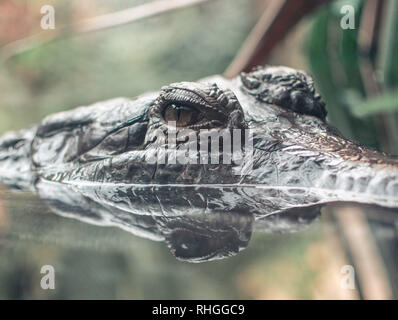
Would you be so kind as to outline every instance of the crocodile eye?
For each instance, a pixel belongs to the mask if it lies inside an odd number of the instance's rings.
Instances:
[[[177,127],[183,127],[192,125],[196,122],[198,115],[199,112],[195,109],[191,107],[187,106],[180,105],[174,104],[170,104],[165,107],[164,112],[164,117],[165,121],[169,122],[170,121],[175,121]]]

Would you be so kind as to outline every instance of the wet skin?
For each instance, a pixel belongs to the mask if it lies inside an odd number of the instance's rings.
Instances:
[[[184,82],[167,85],[159,92],[145,94],[132,100],[123,98],[111,100],[49,116],[39,125],[14,133],[9,133],[0,138],[0,181],[12,188],[32,190],[39,193],[58,213],[101,225],[114,225],[139,235],[167,242],[172,251],[178,258],[190,261],[202,261],[229,256],[246,247],[253,229],[265,231],[296,231],[309,223],[318,216],[320,207],[334,202],[345,202],[375,205],[393,209],[398,208],[398,163],[397,159],[346,139],[327,123],[325,105],[315,92],[312,79],[303,72],[283,67],[268,67],[256,69],[233,80],[227,80],[217,75],[194,83]],[[149,156],[157,158],[168,150],[170,132],[182,133],[187,129],[198,137],[201,129],[215,132],[241,130],[240,139],[244,142],[250,129],[253,148],[242,147],[245,161],[238,161],[201,164],[199,152],[197,163],[163,163],[147,161]],[[182,153],[188,147],[199,142],[181,134],[175,148]],[[223,149],[225,141],[221,140],[219,148]]]

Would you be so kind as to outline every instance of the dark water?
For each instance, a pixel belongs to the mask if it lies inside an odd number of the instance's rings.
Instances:
[[[269,220],[259,219],[254,222],[246,216],[242,219],[231,214],[227,219],[222,215],[210,218],[199,215],[193,217],[134,217],[124,214],[123,210],[115,214],[118,209],[110,209],[109,204],[87,203],[78,195],[76,197],[54,190],[50,200],[28,192],[14,192],[2,187],[0,193],[0,299],[16,298],[71,299],[87,298],[128,299],[194,299],[218,299],[253,298],[257,299],[288,298],[359,298],[360,288],[349,291],[340,287],[341,267],[350,263],[343,246],[338,244],[339,234],[328,213],[317,219],[308,227],[304,228],[312,219]],[[41,268],[46,265],[53,266],[55,274],[55,288],[44,290],[40,284],[42,277]],[[270,229],[283,226],[297,232],[281,234],[269,234]],[[388,232],[382,231],[382,238],[394,239],[394,228]],[[200,257],[202,261],[213,260],[200,263],[191,263],[193,257]],[[391,226],[392,221],[382,222]]]

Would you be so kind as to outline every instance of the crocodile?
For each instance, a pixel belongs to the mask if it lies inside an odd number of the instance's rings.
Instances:
[[[285,232],[301,230],[319,217],[321,207],[335,203],[352,203],[398,209],[398,159],[345,138],[328,122],[325,104],[315,89],[313,79],[303,71],[281,66],[263,66],[230,80],[218,75],[193,82],[173,83],[164,87],[158,92],[149,92],[134,99],[118,98],[48,116],[38,125],[16,132],[7,133],[0,138],[0,182],[12,189],[35,191],[59,214],[102,226],[116,226],[143,237],[166,242],[177,258],[193,262],[224,258],[235,254],[247,246],[253,230],[269,232]]]

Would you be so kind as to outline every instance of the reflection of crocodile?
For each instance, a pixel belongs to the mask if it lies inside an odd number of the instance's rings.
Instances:
[[[142,231],[147,220],[151,234],[167,240],[180,258],[204,259],[232,254],[247,243],[253,227],[274,230],[294,229],[292,222],[309,221],[317,214],[321,205],[336,202],[352,202],[398,208],[398,161],[385,155],[343,138],[325,122],[326,113],[324,104],[314,90],[312,81],[305,73],[284,67],[268,67],[257,69],[232,81],[217,76],[205,79],[198,83],[177,83],[163,88],[160,93],[149,93],[134,100],[117,99],[49,116],[39,126],[3,136],[0,140],[0,181],[13,188],[36,190],[62,213],[78,211],[80,219],[86,218],[101,224],[118,225],[130,230],[137,227]],[[233,158],[231,163],[187,164],[148,161],[148,155],[158,155],[166,149],[162,147],[170,141],[165,138],[173,129],[179,134],[188,128],[197,134],[202,128],[214,132],[235,129],[250,129],[253,145],[249,152],[245,148],[245,161],[240,162]],[[196,142],[187,135],[175,142],[179,153]],[[209,251],[198,251],[197,243],[207,238],[212,240],[208,244]],[[218,148],[225,149],[226,143],[222,139]],[[171,127],[167,121],[175,121],[176,127]]]

